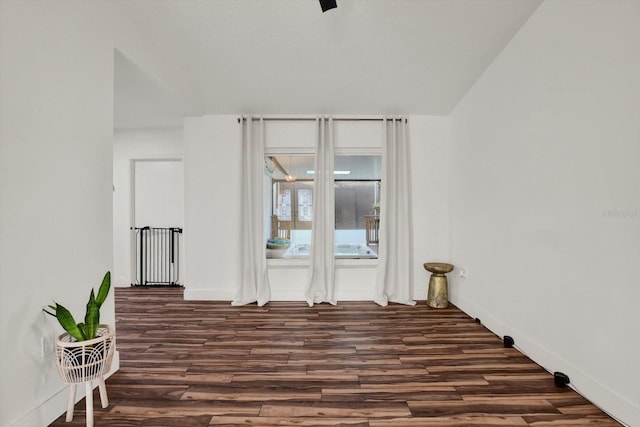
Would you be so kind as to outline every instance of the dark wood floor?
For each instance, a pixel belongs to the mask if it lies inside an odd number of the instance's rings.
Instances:
[[[103,410],[95,393],[95,426],[270,426],[535,426],[618,426],[616,422],[572,390],[554,387],[553,376],[514,349],[503,348],[502,340],[456,308],[430,309],[423,302],[414,307],[391,305],[383,309],[372,302],[345,302],[335,306],[324,304],[309,308],[305,303],[273,302],[265,306],[231,307],[229,303],[183,301],[181,288],[116,288],[117,345],[121,356],[121,369],[106,381],[111,406]],[[67,424],[61,416],[52,426],[85,425],[84,399],[77,405],[73,423]]]

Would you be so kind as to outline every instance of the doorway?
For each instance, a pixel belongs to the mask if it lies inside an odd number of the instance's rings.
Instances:
[[[179,284],[179,266],[184,265],[181,236],[184,223],[184,171],[182,159],[133,159],[131,163],[131,205],[130,220],[131,227],[130,240],[131,254],[130,261],[131,283],[140,285],[153,284]]]

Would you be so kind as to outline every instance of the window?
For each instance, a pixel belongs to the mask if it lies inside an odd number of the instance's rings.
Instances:
[[[334,176],[335,186],[334,190],[335,210],[335,233],[334,238],[336,258],[377,258],[377,249],[378,243],[377,234],[379,221],[378,208],[380,199],[381,181],[381,156],[334,156]]]
[[[311,233],[313,217],[313,198],[314,158],[310,155],[293,155],[273,155],[265,157],[265,171],[270,178],[271,203],[267,216],[269,220],[267,227],[270,237],[267,243],[267,258],[301,258],[308,257],[310,253]],[[334,176],[335,188],[335,232],[334,237],[336,258],[377,258],[377,236],[378,214],[377,207],[380,199],[381,181],[381,156],[336,156],[334,160],[335,166]]]
[[[307,175],[306,171],[313,168],[314,157],[310,155],[292,155],[265,156],[265,172],[270,178],[271,203],[268,212],[267,230],[270,237],[267,242],[267,257],[278,258],[285,256],[285,252],[290,249],[286,257],[292,256],[301,257],[308,256],[310,248],[313,210],[313,175]],[[298,248],[303,249],[295,254],[292,252]]]

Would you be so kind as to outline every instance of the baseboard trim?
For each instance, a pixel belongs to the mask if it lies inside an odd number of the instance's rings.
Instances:
[[[185,286],[184,293],[184,300],[200,301],[198,300],[207,301],[226,301],[231,302],[235,297],[235,291],[233,291],[222,289],[213,290],[211,289],[195,289]]]
[[[68,399],[69,395],[68,386],[64,385],[60,390],[55,393],[46,401],[34,409],[11,427],[23,427],[46,426],[50,424],[66,412]],[[105,378],[109,377],[119,369],[120,363],[119,352],[115,351],[112,362],[111,369]],[[85,397],[85,387],[77,387],[76,396],[76,403]],[[97,387],[97,382],[93,388]]]
[[[482,318],[482,324],[499,337],[507,335],[512,336],[515,341],[515,348],[541,366],[549,372],[561,371],[569,376],[571,380],[570,387],[593,403],[617,421],[626,426],[630,426],[640,419],[640,407],[636,406],[631,402],[597,381],[537,342],[527,338],[525,334],[503,322],[478,306],[463,298],[457,296],[450,301],[464,312],[473,318]]]
[[[184,293],[184,299],[198,301],[198,300],[213,301],[226,301],[231,302],[235,297],[234,293],[224,290],[196,289],[185,288]],[[373,301],[374,296],[372,290],[345,290],[336,292],[338,303],[341,301]],[[271,301],[295,301],[306,302],[305,294],[298,290],[276,289],[271,289]]]

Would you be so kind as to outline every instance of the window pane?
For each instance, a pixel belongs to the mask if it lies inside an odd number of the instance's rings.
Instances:
[[[312,189],[298,189],[297,199],[298,207],[298,221],[311,221],[312,219],[313,208],[312,201]]]
[[[379,214],[378,208],[380,199],[381,179],[381,156],[336,156],[334,176],[335,184],[335,258],[377,258]]]
[[[308,257],[310,248],[313,205],[313,174],[307,174],[308,171],[313,169],[313,156],[291,155],[265,156],[265,173],[269,176],[271,184],[269,189],[271,202],[269,209],[265,216],[267,230],[270,237],[267,242],[267,257],[271,258],[292,257]]]
[[[365,229],[365,215],[369,215],[374,214],[373,208],[376,198],[376,190],[378,186],[379,182],[364,181],[360,182],[354,181],[336,181],[335,186],[335,226],[336,230]]]
[[[278,191],[278,188],[276,186],[276,193],[277,197],[275,213],[278,217],[279,220],[290,221],[291,219],[291,189],[285,189]]]
[[[312,155],[278,155],[265,157],[265,172],[269,177],[271,184],[265,191],[269,191],[270,205],[265,215],[269,237],[267,244],[267,257],[278,258],[307,258],[310,253],[313,206],[314,159]],[[379,212],[377,208],[380,199],[381,183],[381,156],[336,156],[334,160],[335,212],[335,258],[377,258]]]

